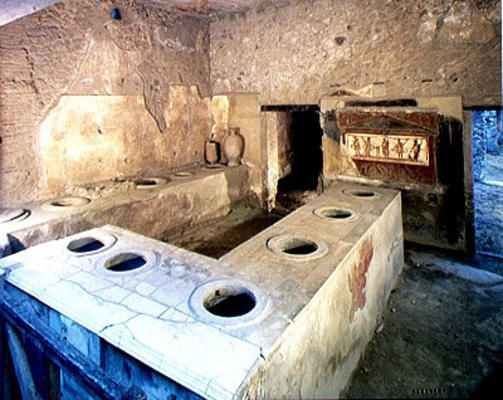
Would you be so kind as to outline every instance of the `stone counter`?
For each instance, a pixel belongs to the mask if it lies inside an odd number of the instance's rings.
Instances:
[[[98,226],[113,224],[151,237],[160,238],[163,234],[224,215],[229,211],[231,202],[248,196],[247,186],[248,172],[245,166],[216,169],[196,165],[171,173],[165,177],[145,178],[133,178],[129,181],[113,185],[112,181],[96,184],[96,188],[74,188],[73,194],[36,203],[28,204],[19,209],[19,217],[0,223],[0,234],[8,235],[13,252],[50,240],[56,239]]]
[[[403,264],[403,245],[400,196],[397,191],[340,183],[323,195],[304,206],[217,260],[200,255],[112,226],[106,226],[36,246],[1,260],[0,267],[5,271],[3,305],[21,298],[48,309],[52,319],[39,322],[59,332],[63,325],[71,325],[76,333],[67,340],[85,356],[92,359],[118,384],[127,387],[134,384],[150,398],[164,398],[168,395],[199,396],[212,399],[251,398],[338,397],[344,389],[374,329]]]

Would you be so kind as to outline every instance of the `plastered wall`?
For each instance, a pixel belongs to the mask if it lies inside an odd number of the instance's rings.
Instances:
[[[284,6],[272,6],[244,15],[225,17],[211,23],[211,84],[214,92],[243,91],[259,92],[261,104],[317,104],[321,96],[348,89],[364,95],[396,97],[411,96],[462,96],[465,106],[501,104],[500,90],[501,86],[501,23],[499,1],[453,0],[425,1],[415,0],[408,1],[388,0],[373,1],[331,0],[292,0]]]
[[[29,202],[62,191],[65,183],[77,184],[129,173],[150,174],[203,159],[204,139],[209,135],[211,120],[209,109],[209,38],[207,21],[146,8],[131,1],[68,0],[0,27],[0,204],[5,207]],[[129,153],[109,149],[116,142],[134,144]],[[121,20],[110,19],[110,11],[117,6],[121,14]],[[96,109],[102,113],[108,109],[114,109],[107,117],[95,113]],[[109,145],[94,145],[102,142]]]

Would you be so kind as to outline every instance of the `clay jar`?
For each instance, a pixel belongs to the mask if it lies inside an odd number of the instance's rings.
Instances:
[[[223,152],[225,157],[227,161],[228,166],[236,166],[240,164],[243,153],[244,147],[244,140],[243,136],[239,132],[239,128],[229,128],[229,134],[226,138],[223,144]]]
[[[205,159],[208,164],[214,164],[218,162],[220,158],[220,147],[218,142],[211,140],[207,140],[205,143]]]

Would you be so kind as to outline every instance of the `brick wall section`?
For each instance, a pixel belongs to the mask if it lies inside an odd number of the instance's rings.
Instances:
[[[377,90],[369,93],[379,96],[463,96],[465,105],[501,105],[500,89],[501,85],[501,22],[499,1],[455,0],[424,1],[372,0],[292,0],[285,6],[271,6],[255,12],[221,18],[211,23],[211,77],[213,93],[236,91],[259,92],[262,104],[316,104],[321,96],[343,89],[360,90],[376,83]]]
[[[118,2],[123,18],[119,21],[108,18],[115,2],[95,0],[68,0],[49,8],[0,27],[0,206],[11,206],[39,199],[44,194],[44,170],[39,152],[38,139],[40,124],[64,94],[90,95],[144,95],[147,109],[156,120],[160,134],[170,134],[166,119],[171,85],[196,85],[202,96],[209,96],[209,27],[206,21],[153,9],[147,9],[130,0]],[[184,162],[196,161],[193,150],[188,149]]]

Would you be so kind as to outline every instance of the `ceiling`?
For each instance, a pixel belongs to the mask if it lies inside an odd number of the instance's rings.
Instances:
[[[206,17],[237,13],[243,13],[259,7],[276,4],[277,5],[288,0],[136,0],[136,2],[142,4],[147,7],[151,7],[168,11],[173,10],[201,17]],[[64,0],[0,0],[0,26],[4,25],[14,20],[45,8],[53,4],[60,2]]]
[[[252,9],[280,2],[280,0],[196,0],[140,0],[139,2],[147,6],[167,9],[171,9],[199,16],[208,16],[225,14],[246,12]]]

